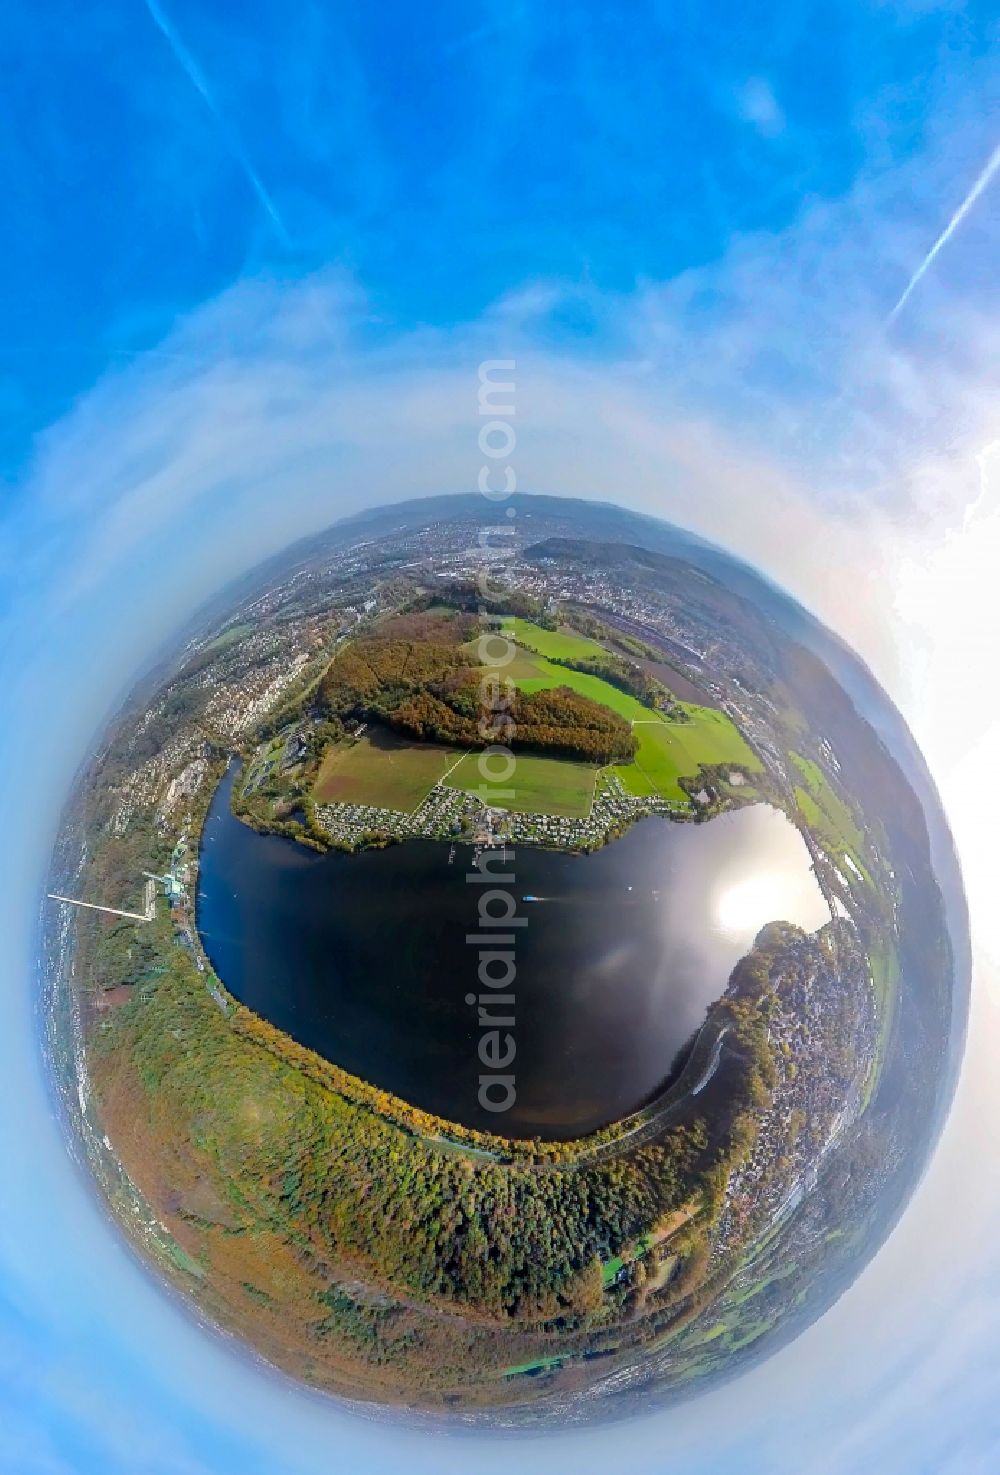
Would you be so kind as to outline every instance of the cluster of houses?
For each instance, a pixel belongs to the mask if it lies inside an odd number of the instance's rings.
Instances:
[[[280,742],[273,744],[267,749],[263,758],[255,761],[242,789],[245,798],[273,778],[288,773],[306,758],[308,751],[308,741],[303,731],[295,729]]]
[[[730,1177],[713,1253],[717,1263],[745,1238],[747,1213],[752,1213],[757,1238],[791,1215],[814,1181],[824,1155],[860,1110],[861,1091],[877,1049],[877,1016],[874,989],[869,970],[859,948],[848,945],[834,961],[808,937],[783,962],[767,1033],[778,1072],[770,1103],[750,1157]],[[845,940],[851,923],[836,924]]]
[[[407,812],[364,804],[334,803],[316,806],[316,816],[332,840],[355,849],[383,839],[402,840],[415,838],[452,839],[476,839],[485,822],[484,807],[476,796],[437,783],[415,811]]]
[[[635,820],[654,813],[675,816],[690,812],[690,804],[676,804],[657,798],[641,798],[627,793],[616,774],[602,773],[598,778],[594,800],[588,815],[579,817],[554,816],[537,813],[512,813],[505,818],[505,834],[512,842],[547,845],[569,850],[588,850],[600,847],[627,829]]]
[[[370,805],[335,803],[317,806],[316,816],[333,841],[354,848],[384,839],[432,838],[489,845],[503,843],[544,845],[566,850],[588,850],[602,846],[637,819],[654,812],[675,817],[691,813],[691,805],[653,798],[639,798],[626,792],[615,775],[601,773],[590,814],[579,817],[555,816],[536,812],[520,813],[487,806],[474,794],[440,783],[435,785],[416,810],[410,813]]]

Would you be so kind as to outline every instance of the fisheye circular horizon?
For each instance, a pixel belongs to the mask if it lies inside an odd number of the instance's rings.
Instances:
[[[52,868],[47,916],[49,1058],[68,1127],[130,1242],[208,1319],[297,1379],[349,1401],[476,1423],[539,1425],[623,1416],[731,1377],[795,1336],[837,1299],[881,1245],[921,1175],[950,1099],[965,1033],[967,940],[960,884],[936,792],[890,700],[843,644],[745,564],[676,528],[605,504],[520,495],[505,514],[481,495],[406,502],[355,517],[280,554],[202,614],[121,706],[71,795]]]

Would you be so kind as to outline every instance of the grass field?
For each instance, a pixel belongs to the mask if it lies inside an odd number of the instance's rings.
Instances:
[[[661,798],[684,801],[688,798],[678,781],[681,777],[695,778],[701,764],[732,764],[743,770],[754,771],[761,765],[730,719],[720,711],[685,703],[684,708],[691,720],[685,723],[643,721],[633,728],[640,745],[634,764],[616,766],[615,772],[628,792],[643,798],[658,794]]]
[[[630,721],[660,720],[658,713],[599,677],[556,664],[545,654],[517,644],[513,658],[506,664],[495,668],[500,681],[513,683],[520,690],[531,692],[565,686],[609,708]],[[607,654],[593,642],[585,642],[581,637],[564,637],[539,629],[538,633],[555,641],[566,641],[575,638],[588,647],[582,654]],[[478,642],[471,642],[463,648],[478,656]],[[513,620],[505,623],[505,628],[527,623]],[[532,631],[539,627],[527,626]]]
[[[504,1370],[504,1376],[512,1376],[537,1372],[560,1366],[566,1359],[564,1355],[554,1354],[540,1357],[528,1362],[511,1366]]]
[[[504,673],[522,691],[531,692],[565,686],[616,712],[630,722],[661,721],[659,714],[627,693],[621,691],[599,677],[556,665],[546,658],[536,656],[532,669],[536,674],[519,676],[513,673],[513,664]]]
[[[867,1109],[879,1080],[885,1059],[897,1002],[901,974],[898,956],[894,947],[886,942],[871,952],[869,958],[876,997],[878,1032],[875,1054],[865,1085],[862,1100],[862,1109]]]
[[[599,677],[554,664],[547,654],[517,646],[514,659],[497,673],[523,691],[532,692],[565,686],[612,710],[632,724],[639,744],[636,761],[612,769],[629,793],[683,802],[688,798],[677,780],[696,777],[701,764],[730,764],[750,773],[761,766],[729,718],[719,710],[683,702],[690,721],[675,723]],[[445,777],[451,787],[477,793],[483,784],[475,752],[460,758],[456,750],[432,744],[410,743],[385,731],[375,730],[357,742],[334,745],[325,755],[313,790],[316,801],[356,803],[413,812],[433,785]],[[588,763],[519,753],[513,781],[495,784],[497,808],[571,818],[585,817],[591,810],[598,769]],[[523,620],[510,620],[504,625],[527,639],[545,639],[549,650],[562,650],[568,658],[600,652],[602,648],[582,637],[546,631]],[[513,787],[513,798],[498,791]]]
[[[461,756],[457,749],[425,743],[411,743],[378,729],[353,742],[335,744],[325,753],[313,790],[313,798],[320,803],[337,802],[363,804],[409,812],[417,808],[431,788]]]
[[[199,659],[210,653],[215,656],[231,645],[241,640],[253,630],[253,625],[248,623],[239,623],[229,628],[201,649],[198,653]]]
[[[660,714],[600,677],[555,664],[556,659],[608,658],[608,652],[594,641],[573,633],[551,632],[519,618],[504,620],[504,631],[519,643],[517,657],[500,673],[520,689],[529,692],[565,686],[609,708],[631,722],[660,719]]]
[[[792,752],[789,756],[803,778],[803,786],[795,788],[796,801],[803,817],[812,830],[818,833],[832,857],[837,861],[845,854],[849,855],[867,882],[872,883],[866,867],[864,837],[850,810],[833,790],[822,770],[814,761]]]
[[[668,722],[661,714],[598,677],[554,664],[545,653],[530,651],[519,645],[514,659],[500,673],[525,693],[565,686],[607,707],[632,723],[639,745],[636,761],[613,768],[626,790],[638,797],[657,797],[686,803],[688,797],[677,781],[682,777],[695,778],[701,765],[730,764],[750,773],[762,767],[730,719],[722,711],[692,703],[680,703],[690,719],[687,723]],[[560,648],[558,642],[578,641],[588,655],[601,650],[593,641],[546,631],[519,619],[504,622],[512,635],[527,631],[523,638],[548,637],[549,650]],[[525,802],[508,807],[527,808],[535,807],[525,794]],[[549,808],[549,813],[574,813],[586,811]]]
[[[514,657],[508,664],[499,669],[500,680],[513,682],[518,685],[525,680],[541,678],[555,669],[548,660],[521,647],[517,647]]]
[[[570,818],[584,817],[590,812],[598,769],[592,765],[569,760],[519,753],[516,757],[516,766],[510,781],[492,786],[497,794],[495,801],[497,807],[516,812],[534,812]],[[449,786],[477,793],[483,783],[478,764],[478,753],[469,753],[446,779]],[[513,799],[498,792],[505,789],[514,789]]]
[[[523,647],[551,659],[584,659],[599,658],[608,659],[608,652],[595,641],[571,631],[550,631],[519,617],[511,617],[503,620],[502,625],[505,633]]]

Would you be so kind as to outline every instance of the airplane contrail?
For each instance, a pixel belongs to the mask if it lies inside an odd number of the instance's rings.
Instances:
[[[237,133],[222,112],[204,75],[156,0],[144,0],[148,12],[170,48],[176,60],[207,106],[258,200],[270,219],[279,238],[286,248],[291,249],[292,243],[279,211],[252,163]]]
[[[904,307],[912,293],[944,247],[964,220],[1000,169],[1000,145],[998,145],[954,214],[910,279],[902,294],[886,319],[886,326],[891,325]]]

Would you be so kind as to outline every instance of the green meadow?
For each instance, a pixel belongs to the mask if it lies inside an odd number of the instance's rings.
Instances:
[[[596,641],[569,631],[550,631],[519,617],[510,617],[502,621],[504,632],[520,646],[547,658],[555,660],[608,659],[608,652]]]
[[[619,766],[614,770],[627,791],[641,797],[659,796],[667,800],[686,801],[688,796],[679,783],[680,778],[696,778],[701,765],[731,764],[743,771],[759,770],[761,765],[729,718],[718,710],[684,703],[683,707],[689,718],[689,722],[645,721],[634,727],[640,745],[633,764]]]
[[[511,780],[495,784],[485,783],[480,773],[477,753],[467,754],[445,780],[450,787],[477,793],[483,788],[486,801],[506,810],[574,818],[585,818],[591,810],[598,768],[585,763],[518,752]]]
[[[819,765],[813,761],[793,752],[789,756],[803,779],[803,784],[795,788],[796,801],[803,818],[809,826],[819,837],[832,858],[839,863],[845,855],[850,858],[864,879],[871,884],[871,879],[865,864],[865,846],[863,834],[851,811],[835,792]]]
[[[503,623],[510,637],[537,647],[531,650],[518,643],[512,660],[498,672],[522,691],[531,692],[563,685],[613,710],[632,723],[639,745],[635,762],[616,766],[613,770],[627,791],[639,797],[657,797],[686,803],[688,798],[678,780],[697,777],[701,765],[731,765],[751,774],[762,766],[725,712],[692,703],[680,703],[689,720],[685,722],[672,721],[598,676],[557,665],[551,657],[557,653],[566,660],[607,654],[594,642],[575,635],[546,631],[524,620],[512,619]]]
[[[662,721],[660,714],[596,675],[578,671],[556,664],[545,655],[517,646],[513,659],[506,665],[496,669],[501,680],[508,680],[526,693],[564,686],[610,709],[631,722],[644,721]],[[590,642],[586,642],[602,655],[607,654]]]

